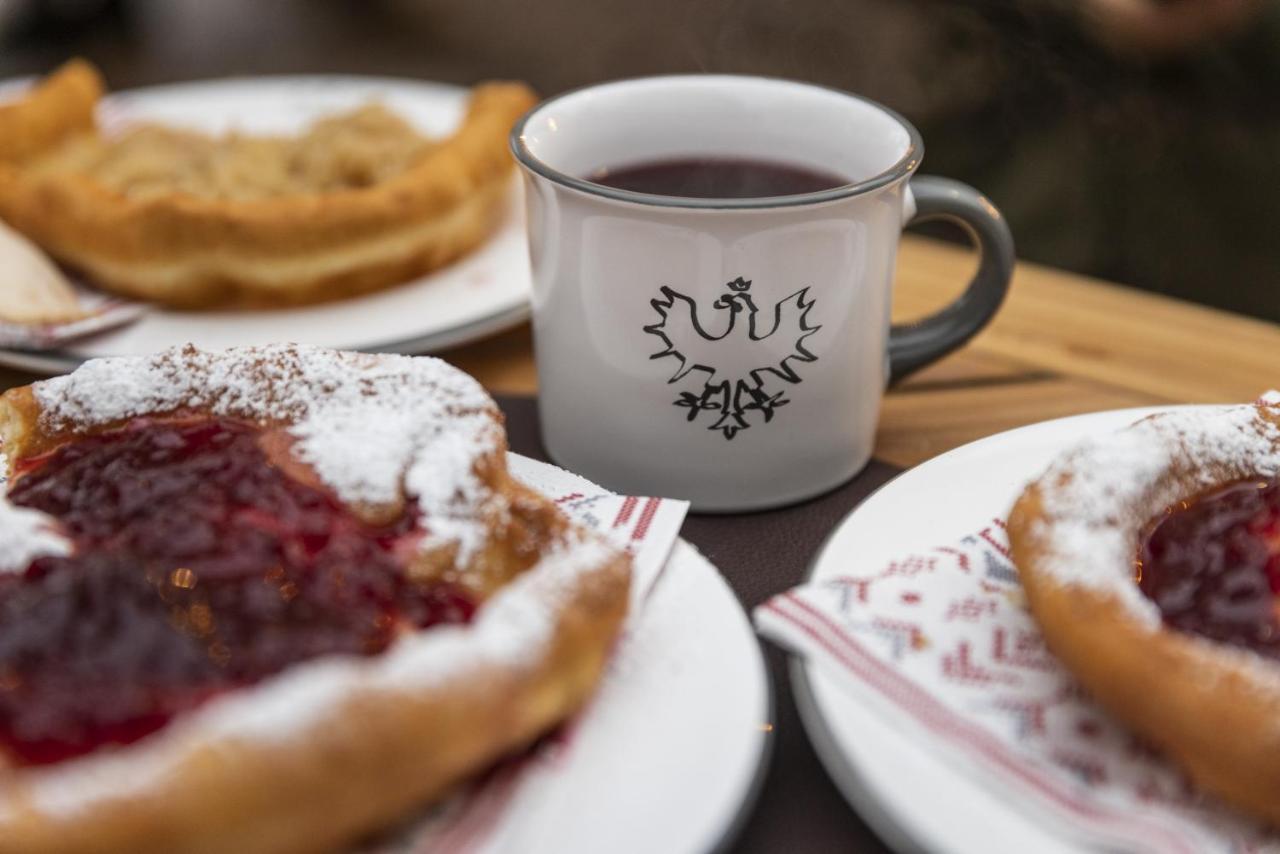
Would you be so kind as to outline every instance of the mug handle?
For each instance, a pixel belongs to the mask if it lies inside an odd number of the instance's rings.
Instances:
[[[909,193],[915,198],[915,212],[906,225],[933,219],[946,219],[963,227],[980,252],[979,267],[965,291],[951,304],[922,320],[891,326],[889,339],[889,383],[893,384],[960,347],[987,324],[1000,306],[1008,289],[1015,261],[1013,238],[1004,218],[989,200],[972,187],[954,180],[933,176],[916,176],[910,183]]]

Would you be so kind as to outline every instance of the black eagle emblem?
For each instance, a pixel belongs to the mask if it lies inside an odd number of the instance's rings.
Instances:
[[[796,367],[818,359],[806,346],[807,339],[822,328],[808,319],[814,303],[805,287],[793,293],[762,313],[750,292],[752,282],[740,277],[726,284],[728,291],[713,302],[714,311],[700,317],[695,300],[667,286],[660,287],[660,297],[649,301],[660,320],[642,328],[662,342],[662,349],[650,355],[650,359],[672,358],[679,363],[667,383],[675,384],[696,371],[703,384],[692,391],[681,391],[673,405],[687,409],[687,421],[694,421],[704,412],[711,412],[715,420],[707,427],[730,439],[752,425],[751,412],[758,423],[771,423],[778,409],[790,402],[783,383],[794,385],[803,381]],[[720,367],[732,360],[733,370]]]

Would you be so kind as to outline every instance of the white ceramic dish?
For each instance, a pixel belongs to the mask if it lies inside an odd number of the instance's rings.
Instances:
[[[464,842],[468,850],[569,854],[672,852],[707,852],[727,845],[745,819],[762,782],[772,740],[765,725],[772,719],[771,691],[759,644],[743,609],[716,569],[689,544],[680,540],[637,620],[630,626],[598,695],[575,726],[571,745],[549,770],[534,768],[486,829]],[[512,474],[531,483],[562,480],[564,473],[545,464],[511,454]]]
[[[1038,854],[1061,854],[1086,850],[1063,838],[1032,818],[1034,813],[1011,804],[994,789],[979,786],[955,765],[927,752],[903,730],[887,724],[882,715],[862,705],[821,669],[793,658],[791,672],[798,709],[821,760],[848,801],[894,851],[951,854],[1034,851]],[[928,531],[929,545],[956,541],[993,517],[1003,517],[1027,482],[1044,470],[1055,455],[1085,436],[1119,429],[1156,410],[1132,409],[1065,418],[1002,433],[953,450],[904,473],[873,494],[836,528],[815,559],[810,576],[817,581],[847,572],[850,565],[876,566],[920,549],[921,531]]]

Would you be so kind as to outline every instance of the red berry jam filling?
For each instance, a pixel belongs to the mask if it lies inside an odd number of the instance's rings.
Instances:
[[[1233,483],[1174,508],[1156,524],[1141,544],[1138,567],[1140,590],[1160,607],[1165,623],[1179,630],[1195,633],[1214,640],[1246,647],[1265,655],[1280,658],[1280,479],[1269,482],[1251,481]]]
[[[393,555],[415,533],[413,513],[383,528],[365,524],[323,491],[286,476],[259,448],[257,428],[228,420],[166,422],[138,419],[121,430],[67,444],[34,464],[9,492],[12,502],[54,515],[76,545],[72,556],[38,558],[22,573],[0,573],[0,749],[24,764],[48,763],[83,754],[109,743],[127,744],[161,728],[175,715],[225,691],[254,683],[302,660],[323,655],[374,655],[388,648],[400,626],[469,621],[474,604],[455,587],[411,582]]]

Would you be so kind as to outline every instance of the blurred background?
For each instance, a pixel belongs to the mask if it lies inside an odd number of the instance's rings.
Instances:
[[[233,75],[314,72],[381,74],[463,83],[494,77],[526,79],[545,95],[604,79],[655,73],[700,71],[768,74],[812,81],[862,93],[902,112],[920,128],[928,145],[924,171],[953,176],[983,189],[1008,216],[1023,258],[1280,322],[1280,3],[1267,0],[785,0],[386,0],[0,0],[0,77],[44,73],[73,55],[98,63],[113,88]]]

